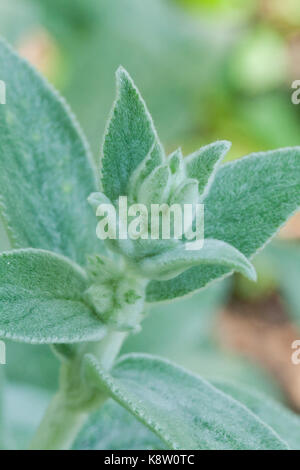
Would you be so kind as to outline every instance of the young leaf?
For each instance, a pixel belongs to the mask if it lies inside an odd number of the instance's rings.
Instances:
[[[165,445],[152,431],[142,424],[129,412],[113,400],[109,400],[97,411],[91,415],[76,439],[72,449],[77,450],[149,450],[164,449]]]
[[[141,96],[127,72],[121,66],[117,72],[117,96],[104,139],[102,165],[102,182],[103,190],[107,197],[113,201],[117,200],[119,196],[123,196],[128,194],[128,181],[133,172],[142,162],[147,156],[155,143],[160,153],[163,156],[163,151],[159,143],[157,135],[151,117]]]
[[[111,202],[103,193],[99,192],[95,192],[95,193],[90,194],[87,200],[88,200],[88,202],[93,209],[95,213],[96,214],[97,214],[97,210],[100,204],[111,204]]]
[[[216,171],[218,167],[225,155],[231,147],[231,143],[227,141],[218,141],[201,148],[184,159],[187,176],[190,178],[198,180],[198,190],[200,195],[204,196],[204,192],[207,193]]]
[[[284,223],[300,206],[300,146],[263,153],[253,154],[240,160],[222,166],[218,171],[205,202],[205,237],[223,240],[232,245],[248,257],[252,256],[270,240]],[[194,267],[172,280],[162,282],[152,281],[147,287],[147,302],[153,302],[173,299],[198,290],[214,280],[228,274],[228,269],[212,266],[210,267]]]
[[[84,271],[79,267],[60,255],[40,250],[27,249],[0,254],[0,337],[31,343],[69,343],[100,340],[106,333],[106,328],[91,310],[82,300],[82,295],[87,286],[87,281]]]
[[[138,202],[146,205],[155,204],[159,204],[165,200],[164,196],[168,191],[169,188],[170,174],[169,166],[165,165],[156,168],[144,181],[139,190],[138,197]]]
[[[193,266],[198,265],[204,266],[209,265],[216,265],[225,266],[235,271],[242,273],[251,280],[256,280],[256,275],[254,267],[246,257],[232,246],[224,242],[217,240],[212,240],[206,239],[202,248],[197,250],[185,250],[185,244],[181,243],[179,247],[168,251],[162,254],[146,258],[140,262],[140,266],[141,270],[145,276],[151,279],[169,279],[178,275],[183,271]]]
[[[300,450],[300,417],[287,408],[266,396],[253,389],[249,389],[239,384],[215,381],[214,385],[225,393],[232,396],[235,399],[241,402],[262,420],[274,429],[282,439],[289,445],[292,450]]]
[[[171,191],[177,189],[179,185],[185,182],[187,178],[186,173],[184,161],[181,148],[176,149],[172,154],[168,156],[168,158],[167,162],[170,168],[170,169],[172,177],[171,183],[172,181],[172,187]],[[198,189],[197,192],[198,194]]]
[[[136,169],[131,176],[130,181],[130,188],[129,194],[134,202],[138,202],[137,199],[138,190],[145,179],[153,172],[156,167],[160,166],[163,162],[163,157],[162,148],[159,143],[155,141],[153,146],[149,152],[147,156],[140,164]]]
[[[279,438],[275,432],[241,404],[197,376],[193,375],[165,360],[145,355],[128,355],[120,359],[113,369],[110,375],[100,369],[94,356],[87,356],[87,372],[89,380],[94,380],[96,386],[106,390],[114,399],[130,411],[160,437],[170,449],[235,449],[239,450],[248,449],[286,449],[287,445]]]
[[[95,178],[88,148],[80,130],[69,110],[59,96],[31,67],[27,62],[17,56],[4,42],[0,40],[0,78],[6,82],[6,104],[0,107],[0,136],[1,140],[0,163],[0,213],[4,220],[13,248],[40,248],[54,251],[69,257],[80,263],[84,262],[86,253],[90,254],[99,251],[100,242],[96,238],[94,216],[86,201],[89,194],[96,190]]]
[[[197,180],[193,179],[186,179],[177,189],[174,193],[171,199],[171,204],[180,204],[180,205],[196,203],[198,202],[198,184]]]
[[[183,157],[182,153],[181,148],[176,149],[173,153],[169,155],[168,159],[168,163],[172,174],[174,174],[182,168],[183,164]]]

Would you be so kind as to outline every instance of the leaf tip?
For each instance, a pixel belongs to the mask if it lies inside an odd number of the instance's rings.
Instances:
[[[116,74],[117,84],[121,84],[123,80],[131,83],[133,83],[133,81],[131,77],[125,68],[121,65],[120,64],[116,71]]]
[[[218,141],[218,142],[224,153],[226,153],[231,149],[232,145],[233,144],[229,141],[225,140],[222,140]]]
[[[244,273],[248,279],[254,282],[257,282],[257,273],[255,268],[251,262],[249,261],[248,260],[247,266]]]

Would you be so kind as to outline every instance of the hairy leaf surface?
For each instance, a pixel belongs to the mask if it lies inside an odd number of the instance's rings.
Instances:
[[[231,143],[227,141],[218,141],[203,147],[185,158],[185,166],[188,177],[197,179],[198,183],[198,191],[201,196],[208,192],[210,184],[213,180],[216,171],[218,167],[225,155],[231,147]]]
[[[83,303],[82,298],[87,282],[84,271],[67,259],[55,254],[41,250],[25,249],[0,254],[0,337],[31,343],[68,343],[99,340],[106,334],[106,329],[90,308]]]
[[[76,122],[64,102],[27,62],[16,55],[2,40],[0,46],[0,78],[6,82],[6,104],[0,107],[0,215],[3,217],[13,248],[39,248],[54,251],[67,256],[80,263],[84,263],[86,254],[92,254],[98,251],[101,242],[97,240],[95,232],[95,220],[92,211],[87,202],[88,195],[96,190],[95,178],[88,147]]]
[[[233,270],[241,273],[252,280],[256,279],[255,269],[246,257],[232,246],[219,240],[205,239],[202,249],[190,250],[185,250],[185,244],[181,243],[179,247],[165,252],[165,253],[148,258],[141,262],[140,266],[144,274],[151,279],[167,279],[175,276],[192,266],[199,265],[203,266],[212,265],[216,265],[225,266]],[[197,245],[197,241],[192,243]]]
[[[157,135],[151,117],[141,96],[127,72],[121,66],[117,72],[117,97],[112,111],[112,115],[108,125],[104,140],[103,151],[103,156],[101,161],[102,169],[102,178],[101,180],[104,192],[108,198],[115,202],[119,196],[124,196],[128,194],[128,183],[130,177],[136,169],[148,155],[156,142],[155,150],[163,153],[162,149],[158,143]]]
[[[96,359],[91,356],[87,356],[87,372],[89,380],[94,380],[97,387],[103,388],[118,402],[130,411],[141,421],[157,434],[166,444],[168,448],[177,449],[287,449],[286,445],[271,428],[266,425],[243,405],[223,393],[199,377],[191,374],[167,361],[147,355],[128,355],[119,360],[109,375],[98,367]]]
[[[214,382],[215,386],[242,403],[261,419],[275,430],[282,439],[289,445],[292,450],[300,450],[300,417],[281,404],[259,392],[253,389],[234,383],[216,381],[218,382]]]
[[[222,240],[232,245],[248,257],[252,256],[268,242],[285,222],[300,206],[300,147],[295,147],[254,154],[237,161],[222,166],[217,173],[205,202],[205,237]],[[180,297],[204,287],[210,282],[229,273],[229,269],[216,266],[204,267],[192,268],[172,280],[160,282],[152,281],[149,285],[147,291],[147,300],[151,302],[169,300]]]
[[[165,444],[153,432],[141,423],[128,411],[113,400],[109,400],[97,411],[91,415],[76,439],[72,449],[79,450],[146,450],[165,449]]]

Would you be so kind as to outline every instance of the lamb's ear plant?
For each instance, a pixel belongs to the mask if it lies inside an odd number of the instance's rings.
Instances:
[[[2,41],[0,47],[0,78],[7,83],[7,104],[0,107],[0,196],[1,214],[13,250],[0,254],[0,337],[28,343],[49,344],[61,361],[60,388],[53,400],[32,442],[32,449],[68,449],[91,411],[97,410],[111,397],[156,434],[165,447],[172,449],[285,449],[289,447],[283,435],[278,433],[253,407],[245,405],[221,387],[213,385],[165,360],[147,355],[128,355],[117,359],[120,348],[127,335],[138,330],[147,309],[154,302],[175,300],[235,271],[255,280],[255,271],[249,259],[271,239],[282,225],[300,207],[300,148],[290,148],[252,155],[233,163],[219,166],[230,145],[225,140],[213,143],[184,158],[180,150],[166,156],[144,102],[128,73],[122,67],[117,70],[117,97],[106,129],[101,156],[95,168],[83,135],[65,103],[37,73]],[[142,202],[148,206],[153,203],[205,203],[205,241],[201,250],[186,251],[184,240],[107,239],[105,243],[96,237],[98,207],[101,202],[110,202],[116,206],[119,196],[126,196],[131,204]]]

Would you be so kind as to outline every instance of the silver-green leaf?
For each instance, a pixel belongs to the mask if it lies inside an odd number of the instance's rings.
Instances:
[[[202,197],[208,192],[210,185],[213,180],[216,171],[222,160],[231,147],[231,143],[227,141],[217,141],[201,148],[184,159],[187,176],[198,181],[198,189],[199,193]]]
[[[205,207],[205,238],[212,238],[224,241],[232,245],[240,251],[247,257],[251,257],[269,241],[292,214],[300,208],[300,147],[295,147],[254,154],[237,161],[223,165],[217,172],[208,195],[204,201]],[[172,280],[160,282],[152,280],[147,289],[147,302],[153,302],[173,299],[201,289],[211,282],[229,273],[229,269],[216,266],[202,267],[192,268]]]
[[[217,389],[199,377],[195,376],[165,360],[141,354],[137,355],[133,354],[121,358],[109,374],[99,368],[93,356],[86,356],[86,372],[89,379],[94,381],[96,387],[106,391],[109,395],[126,408],[161,438],[170,449],[210,449],[214,450],[225,449],[245,450],[272,449],[287,449],[288,447],[270,427],[264,423],[243,405]]]
[[[101,161],[102,184],[103,190],[107,197],[114,202],[121,196],[127,195],[129,191],[128,185],[130,177],[134,171],[148,155],[154,144],[158,145],[154,148],[159,150],[162,155],[163,151],[159,143],[152,119],[140,94],[127,72],[121,66],[117,72],[117,96],[107,128],[104,138],[103,151],[103,155]]]
[[[256,273],[254,268],[250,261],[240,252],[232,246],[224,242],[217,240],[205,239],[201,249],[189,250],[185,249],[186,244],[182,243],[177,247],[158,255],[143,259],[139,264],[140,268],[144,275],[150,279],[170,279],[178,275],[189,268],[196,265],[206,266],[208,265],[225,266],[234,271],[240,272],[251,280],[256,280]],[[190,243],[190,249],[192,244],[197,245],[197,241]]]
[[[90,415],[86,423],[80,432],[75,441],[72,448],[75,450],[148,450],[164,449],[165,445],[153,432],[141,423],[128,411],[113,400],[108,400],[100,409]]]
[[[84,263],[86,254],[92,254],[98,251],[101,243],[96,237],[93,213],[87,202],[88,195],[97,189],[95,175],[88,147],[77,123],[64,102],[43,78],[24,60],[19,57],[1,39],[0,44],[0,79],[6,82],[6,104],[0,106],[0,214],[3,218],[13,248],[41,248],[65,255],[80,263]]]
[[[31,343],[70,343],[99,340],[105,336],[106,328],[88,306],[82,300],[83,293],[87,286],[87,281],[85,273],[81,268],[62,256],[41,250],[26,249],[2,253],[0,257],[0,337]]]
[[[214,385],[225,393],[232,396],[235,399],[241,402],[262,420],[274,429],[283,440],[294,450],[300,450],[300,417],[284,406],[271,398],[244,385],[228,382],[215,381]]]

